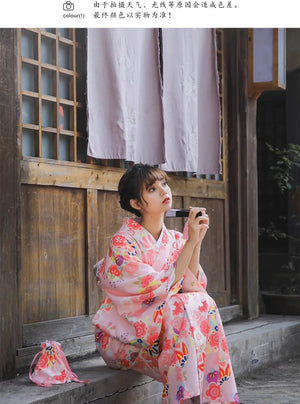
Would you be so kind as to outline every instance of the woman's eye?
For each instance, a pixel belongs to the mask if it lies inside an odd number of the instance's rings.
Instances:
[[[148,190],[151,192],[155,191],[155,187],[152,187]]]

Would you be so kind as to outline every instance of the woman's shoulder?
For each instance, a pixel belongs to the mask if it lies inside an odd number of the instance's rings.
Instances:
[[[123,243],[133,243],[135,240],[136,234],[140,229],[141,227],[139,223],[135,220],[131,218],[123,218],[123,223],[119,230],[112,236],[110,244],[113,245],[119,245]]]

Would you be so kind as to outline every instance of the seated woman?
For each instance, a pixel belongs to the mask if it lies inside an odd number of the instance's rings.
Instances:
[[[209,218],[204,208],[190,208],[189,218],[187,224],[187,238],[177,231],[167,230],[164,224],[164,215],[172,206],[172,194],[167,182],[167,174],[157,168],[141,164],[137,164],[127,170],[121,179],[119,185],[120,204],[123,209],[135,214],[138,218],[125,218],[121,229],[112,237],[106,258],[97,264],[97,276],[105,297],[93,320],[96,330],[96,347],[109,367],[120,369],[132,369],[155,378],[163,383],[162,403],[238,403],[238,397],[222,323],[215,302],[206,292],[206,277],[199,263],[201,244],[209,226]],[[202,211],[202,216],[197,217],[198,211]]]

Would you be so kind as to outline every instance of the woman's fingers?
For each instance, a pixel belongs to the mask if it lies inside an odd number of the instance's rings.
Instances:
[[[206,209],[205,208],[195,207],[190,207],[190,211],[189,216],[190,219],[200,218],[201,217],[206,213]],[[202,215],[197,217],[197,215],[200,211],[202,214]]]
[[[209,216],[206,214],[202,214],[202,216],[200,216],[200,222],[203,224],[208,224],[209,226]]]

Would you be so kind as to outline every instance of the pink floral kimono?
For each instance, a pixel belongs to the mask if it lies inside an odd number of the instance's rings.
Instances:
[[[206,276],[200,266],[198,280],[187,267],[184,278],[172,287],[175,277],[174,270],[177,258],[185,242],[181,233],[163,228],[158,242],[135,220],[127,218],[118,232],[113,236],[106,258],[98,263],[97,276],[105,295],[102,305],[94,317],[93,323],[96,327],[96,347],[109,367],[121,369],[133,369],[161,381],[164,385],[161,403],[181,403],[192,397],[197,397],[199,403],[238,403],[238,397],[222,323],[215,302],[206,292]]]

